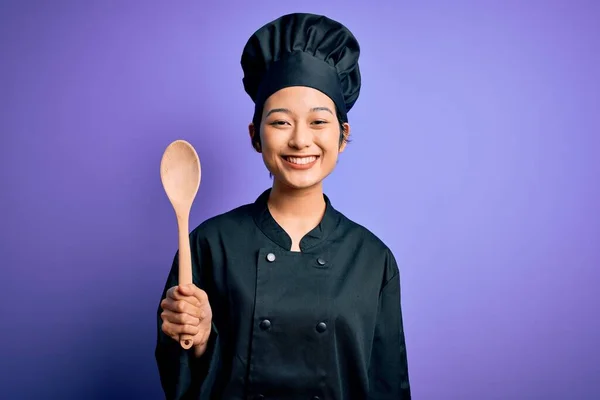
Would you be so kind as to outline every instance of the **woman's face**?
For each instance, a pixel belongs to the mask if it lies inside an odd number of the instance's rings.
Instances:
[[[276,92],[267,99],[264,106],[260,132],[261,146],[258,150],[262,153],[264,163],[278,183],[294,189],[305,189],[320,184],[335,168],[338,156],[345,148],[345,140],[340,145],[340,126],[333,101],[327,96],[316,89],[305,87],[289,87]],[[349,124],[344,124],[344,137],[349,134]],[[252,124],[249,129],[252,138],[255,132]]]

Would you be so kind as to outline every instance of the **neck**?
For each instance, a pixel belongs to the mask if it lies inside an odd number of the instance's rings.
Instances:
[[[269,208],[272,212],[286,219],[295,219],[307,221],[316,220],[320,220],[324,214],[326,205],[324,200],[322,183],[306,189],[297,189],[286,187],[275,180],[268,201]]]

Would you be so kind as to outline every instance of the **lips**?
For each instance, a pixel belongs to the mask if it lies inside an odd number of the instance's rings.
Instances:
[[[283,156],[283,158],[287,161],[292,164],[299,165],[305,165],[313,163],[319,157],[317,156]]]
[[[319,157],[314,155],[298,156],[290,155],[292,156],[281,156],[284,161],[284,165],[294,170],[309,170],[318,163]]]

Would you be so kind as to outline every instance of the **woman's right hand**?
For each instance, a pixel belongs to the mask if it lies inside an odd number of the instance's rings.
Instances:
[[[187,334],[193,336],[193,342],[194,352],[196,356],[202,355],[206,349],[207,343],[211,332],[212,312],[206,292],[200,289],[193,284],[188,285],[170,287],[166,294],[166,298],[161,302],[162,314],[161,312],[162,326],[162,331],[167,335],[178,342],[181,334]]]

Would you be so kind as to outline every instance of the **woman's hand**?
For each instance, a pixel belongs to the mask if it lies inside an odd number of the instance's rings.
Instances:
[[[193,284],[188,285],[170,287],[166,293],[166,297],[161,303],[161,307],[163,311],[161,314],[162,324],[162,331],[167,335],[178,342],[180,334],[187,334],[193,336],[193,342],[194,352],[197,357],[201,356],[205,352],[208,340],[211,332],[212,312],[206,292],[200,289]]]

